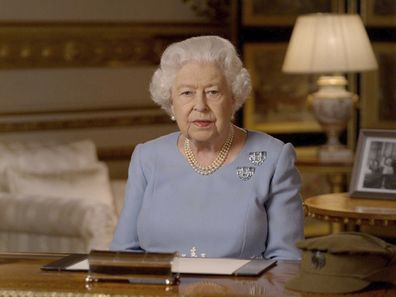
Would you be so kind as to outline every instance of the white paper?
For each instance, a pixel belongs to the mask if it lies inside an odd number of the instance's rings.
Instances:
[[[172,263],[172,272],[177,273],[183,273],[206,274],[215,274],[230,275],[232,274],[241,267],[251,261],[249,260],[232,259],[216,258],[192,258],[176,257]]]
[[[237,270],[241,267],[249,262],[250,260],[233,259],[215,258],[197,258],[175,257],[172,263],[172,272],[177,273],[205,274],[210,274],[231,275]],[[89,265],[87,258],[70,266],[65,269],[71,271],[76,270],[84,270],[88,271]]]
[[[89,270],[89,266],[88,259],[85,259],[70,266],[65,269],[68,270],[83,270],[87,271]]]

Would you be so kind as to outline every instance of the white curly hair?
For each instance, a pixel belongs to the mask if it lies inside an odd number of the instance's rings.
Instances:
[[[231,88],[232,93],[235,101],[234,109],[234,113],[243,105],[251,90],[251,82],[249,73],[244,67],[233,45],[226,39],[216,36],[201,36],[189,38],[183,41],[174,43],[167,47],[162,55],[159,67],[154,73],[150,85],[150,91],[152,100],[158,104],[171,116],[171,90],[176,74],[181,67],[187,63],[193,61],[212,63],[216,63],[223,71],[228,84]]]

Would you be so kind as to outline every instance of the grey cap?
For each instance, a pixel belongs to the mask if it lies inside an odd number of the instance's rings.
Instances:
[[[323,293],[344,293],[357,291],[363,289],[374,282],[386,282],[396,284],[396,246],[388,243],[374,236],[365,233],[351,232],[344,232],[326,236],[314,238],[297,242],[297,246],[302,250],[302,258],[300,274],[286,283],[286,288],[301,291]]]

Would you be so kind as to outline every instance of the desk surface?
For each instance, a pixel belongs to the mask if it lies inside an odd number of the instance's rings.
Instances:
[[[341,295],[315,294],[307,294],[295,292],[284,289],[284,283],[299,272],[299,263],[294,261],[280,261],[275,267],[258,277],[254,277],[182,276],[178,286],[141,285],[122,283],[98,283],[89,288],[85,287],[85,279],[86,273],[78,272],[44,272],[39,269],[42,265],[61,257],[60,255],[48,254],[0,254],[0,296],[15,297],[27,296],[32,297],[83,297],[92,296],[103,297],[103,294],[123,296],[282,296],[286,297],[297,296],[324,297]],[[342,297],[352,296],[358,297],[381,296],[385,297],[396,296],[396,287],[380,288],[375,287],[357,294],[347,294]]]

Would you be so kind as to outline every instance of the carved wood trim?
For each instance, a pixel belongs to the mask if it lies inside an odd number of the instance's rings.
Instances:
[[[195,35],[210,34],[227,35],[227,27],[211,24],[133,23],[0,23],[0,69],[40,68],[95,67],[125,67],[158,64],[160,56],[166,46],[175,41]]]
[[[105,116],[97,116],[80,118],[60,119],[41,119],[23,120],[19,119],[15,121],[5,121],[3,118],[1,123],[0,121],[0,133],[5,132],[21,132],[49,130],[78,129],[85,129],[105,127],[124,127],[148,125],[171,124],[172,122],[169,117],[169,116],[164,113],[157,113],[159,112],[151,114],[144,113],[140,114],[117,115]]]

